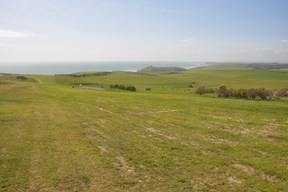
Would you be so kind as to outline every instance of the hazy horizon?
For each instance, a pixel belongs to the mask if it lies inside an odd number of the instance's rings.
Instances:
[[[31,62],[21,63],[1,63],[0,73],[7,73],[30,74],[43,74],[48,75],[61,74],[65,74],[78,72],[105,71],[133,71],[135,72],[141,69],[149,66],[162,67],[180,67],[184,68],[189,69],[197,67],[204,66],[204,62],[162,62],[132,62],[111,62],[105,61],[107,62],[37,62],[29,63]]]
[[[0,64],[30,64],[45,63],[49,63],[51,64],[56,63],[54,64],[60,63],[64,64],[65,63],[69,64],[74,63],[78,63],[76,64],[83,63],[173,63],[177,62],[184,63],[194,62],[201,63],[216,63],[223,64],[227,63],[227,64],[231,63],[236,64],[248,64],[253,63],[257,64],[257,63],[261,64],[265,64],[265,63],[269,64],[273,63],[284,64],[288,64],[288,61],[279,61],[281,62],[275,61],[231,61],[184,61],[180,61],[174,60],[170,61],[158,60],[160,61],[145,60],[141,61],[139,60],[131,61],[133,60],[121,61],[122,60],[116,61],[112,61],[108,60],[104,61],[99,61],[95,60],[93,61],[22,61],[0,61]]]
[[[73,0],[52,0],[48,1],[28,0],[24,1],[12,0],[0,0],[0,64],[15,62],[27,63],[36,62],[146,62],[150,61],[157,62],[193,61],[206,62],[268,62],[288,63],[288,14],[287,9],[288,1],[282,0],[267,1],[259,0],[249,0],[235,1],[221,0],[217,1],[209,0],[182,0],[178,1],[170,0],[166,1],[160,0],[135,1],[129,0],[85,0],[81,1]]]

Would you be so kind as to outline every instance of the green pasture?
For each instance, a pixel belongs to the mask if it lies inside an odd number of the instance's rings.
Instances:
[[[177,74],[147,73],[140,73],[140,74],[128,72],[115,72],[105,75],[100,76],[78,77],[73,77],[57,75],[55,78],[57,83],[66,85],[89,84],[100,86],[109,87],[109,85],[114,84],[133,85],[137,87],[138,89],[143,90],[148,87],[158,90],[177,89],[182,88],[188,88],[191,83],[195,88],[203,86],[215,88],[225,84],[229,88],[265,88],[270,89],[283,88],[287,88],[288,73],[284,71],[264,71],[242,70],[189,70],[191,71],[177,72]]]
[[[288,166],[288,100],[284,98],[277,100],[256,100],[229,98],[219,98],[212,95],[201,96],[194,94],[194,88],[201,86],[216,87],[223,85],[233,88],[253,88],[263,87],[269,89],[288,87],[288,74],[284,71],[222,70],[203,70],[199,69],[173,74],[154,73],[150,74],[139,74],[123,72],[114,72],[107,75],[83,77],[27,75],[33,81],[24,81],[16,80],[16,75],[0,76],[0,191],[7,192],[25,191],[40,192],[69,192],[136,191],[233,191],[276,191],[288,191]],[[137,92],[114,90],[107,87],[111,84],[133,85],[137,87]],[[105,87],[104,91],[91,90],[71,87],[71,85],[85,84]],[[192,83],[193,88],[187,88]],[[152,90],[146,91],[149,86]]]

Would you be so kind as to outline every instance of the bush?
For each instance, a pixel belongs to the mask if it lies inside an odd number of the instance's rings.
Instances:
[[[255,89],[249,89],[248,92],[248,98],[253,99],[255,99],[257,96],[257,90]]]
[[[218,97],[229,97],[231,95],[231,91],[229,92],[226,87],[227,86],[221,86],[217,91]]]
[[[206,89],[202,87],[197,89],[196,90],[196,94],[200,94],[201,95],[207,93],[214,93],[216,92],[218,97],[232,97],[245,98],[254,99],[259,98],[264,100],[269,99],[276,99],[282,97],[288,97],[288,88],[284,88],[279,90],[265,90],[264,88],[252,89],[227,89],[226,86],[222,86],[218,89]]]
[[[197,88],[196,90],[196,94],[203,95],[204,93],[204,88]]]
[[[284,89],[276,90],[275,91],[275,96],[278,97],[288,97],[288,88],[282,88]]]
[[[126,90],[126,87],[123,85],[119,85],[118,89],[125,90]]]
[[[28,78],[24,76],[16,76],[16,79],[25,80],[29,79]]]
[[[200,94],[201,95],[208,93],[214,93],[217,91],[214,89],[206,89],[203,87],[198,88],[196,90],[196,94]]]
[[[116,84],[114,85],[110,85],[110,88],[117,89],[125,90],[130,91],[134,91],[135,92],[136,91],[136,87],[132,86],[127,86],[126,88],[124,85],[120,85]]]
[[[126,90],[130,91],[134,91],[135,92],[136,91],[136,87],[132,86],[128,86],[127,88],[126,86]]]
[[[260,98],[265,100],[269,98],[267,97],[269,97],[271,93],[270,93],[263,88],[261,88],[257,90],[257,96],[260,97]]]

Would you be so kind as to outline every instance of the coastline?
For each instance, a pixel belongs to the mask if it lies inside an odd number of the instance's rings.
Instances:
[[[109,72],[114,71],[121,71],[136,72],[141,69],[145,67],[153,65],[157,67],[181,67],[189,70],[198,67],[203,66],[204,62],[40,62],[38,63],[0,63],[1,68],[0,69],[0,73],[26,74],[50,75],[61,74],[67,74],[79,72],[101,72],[105,71]]]

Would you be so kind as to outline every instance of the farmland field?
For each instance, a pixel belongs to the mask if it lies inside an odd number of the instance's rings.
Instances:
[[[230,98],[220,98],[210,94],[201,96],[194,93],[195,88],[202,86],[214,88],[224,85],[230,88],[263,88],[272,89],[288,88],[288,70],[261,71],[247,70],[229,70],[197,69],[173,74],[151,73],[114,72],[98,76],[76,77],[60,75],[53,76],[35,75],[25,75],[29,80],[17,80],[15,75],[5,75],[0,77],[0,191],[10,192],[21,191],[43,192],[78,191],[235,191],[288,191],[288,102],[287,98],[272,100],[257,100]],[[137,89],[136,93],[108,88],[112,84],[134,85]],[[104,87],[104,91],[91,90],[71,87],[80,84]],[[145,91],[148,87],[152,91]]]

